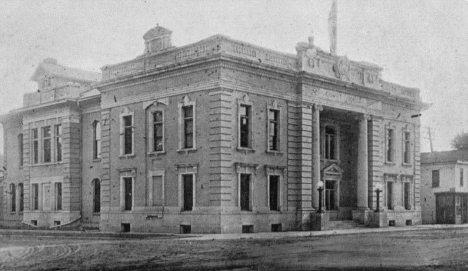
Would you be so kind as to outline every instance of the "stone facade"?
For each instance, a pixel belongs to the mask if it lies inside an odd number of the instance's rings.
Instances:
[[[419,113],[424,106],[419,97],[419,90],[386,82],[381,79],[381,67],[363,62],[356,62],[324,52],[313,44],[313,37],[306,43],[297,43],[297,55],[281,53],[219,35],[186,46],[176,47],[171,44],[171,31],[158,26],[145,33],[145,53],[130,61],[102,67],[102,80],[96,81],[98,75],[68,68],[69,73],[56,73],[57,61],[47,59],[32,78],[40,83],[40,92],[25,95],[25,106],[3,116],[7,171],[3,187],[4,191],[16,190],[16,201],[23,198],[24,206],[12,208],[10,193],[2,194],[2,224],[24,223],[47,227],[78,224],[113,231],[228,233],[311,229],[310,215],[322,204],[331,220],[352,220],[369,225],[372,211],[376,209],[376,188],[384,191],[379,203],[392,225],[417,224],[421,223],[419,163]],[[54,128],[61,124],[61,162],[54,155],[49,162],[34,162],[36,140],[41,161],[48,137],[41,134],[35,136],[33,131],[48,126]],[[51,148],[53,155],[57,153],[56,131],[53,129]],[[324,188],[323,202],[319,203],[318,189],[322,184]]]

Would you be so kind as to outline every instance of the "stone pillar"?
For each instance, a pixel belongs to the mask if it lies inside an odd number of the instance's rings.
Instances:
[[[359,124],[358,149],[357,180],[357,205],[358,209],[368,209],[368,123],[369,115],[364,115],[359,117],[358,116]]]
[[[288,177],[287,190],[288,208],[295,208],[297,213],[296,222],[296,229],[301,230],[310,230],[310,213],[314,211],[311,205],[312,201],[312,108],[306,104],[288,103],[288,153],[288,166],[287,171]]]
[[[313,124],[312,131],[312,204],[313,208],[317,209],[319,205],[319,201],[318,184],[321,178],[320,173],[320,113],[323,109],[321,105],[314,104],[312,112],[312,126]]]

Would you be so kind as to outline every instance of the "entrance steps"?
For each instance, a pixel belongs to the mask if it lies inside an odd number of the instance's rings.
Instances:
[[[329,229],[332,230],[351,229],[359,228],[363,228],[366,227],[362,224],[360,224],[352,220],[336,220],[334,221],[329,221]]]

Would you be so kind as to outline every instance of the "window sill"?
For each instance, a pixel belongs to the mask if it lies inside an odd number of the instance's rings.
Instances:
[[[157,151],[155,152],[148,152],[147,155],[151,157],[157,157],[163,155],[167,154],[166,153],[165,151]]]
[[[395,166],[396,164],[396,162],[389,161],[385,161],[385,164],[389,166]]]
[[[245,154],[250,153],[255,153],[255,150],[251,148],[237,147],[237,151]]]
[[[119,155],[120,160],[121,159],[125,159],[134,158],[135,156],[135,154],[121,154],[123,155]]]
[[[65,163],[63,162],[56,162],[54,163],[44,163],[30,164],[30,167],[48,166],[55,165],[60,165]]]
[[[93,216],[100,216],[100,213],[95,213],[97,212],[93,213]]]
[[[101,158],[96,158],[91,161],[93,162],[100,162],[101,160]]]
[[[189,149],[180,149],[176,151],[179,153],[186,154],[193,153],[194,153],[198,150],[195,148],[191,148]]]
[[[402,163],[402,166],[405,167],[412,167],[412,164],[406,163]]]
[[[279,156],[283,156],[284,154],[283,152],[279,151],[270,150],[266,150],[265,152],[270,155]]]

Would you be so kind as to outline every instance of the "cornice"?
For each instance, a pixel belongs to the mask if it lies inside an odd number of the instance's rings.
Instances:
[[[174,77],[185,74],[206,69],[206,65],[210,64],[212,65],[207,68],[219,67],[219,63],[214,63],[219,56],[219,54],[216,54],[201,58],[193,60],[189,60],[185,62],[177,63],[172,63],[162,67],[155,69],[121,77],[119,78],[108,80],[94,86],[96,88],[103,93],[117,89],[133,86],[168,78]],[[186,68],[190,68],[200,64],[205,65],[203,68],[193,69],[183,69]],[[165,74],[163,73],[171,73],[164,76],[159,76],[155,79],[155,75]],[[136,82],[128,83],[128,81],[134,81],[139,80]],[[120,86],[111,87],[111,86],[120,84]]]
[[[384,102],[393,106],[403,107],[402,104],[407,105],[413,106],[417,109],[424,106],[424,103],[411,101],[409,98],[398,96],[392,96],[390,92],[376,89],[347,82],[333,78],[326,77],[321,75],[312,74],[304,72],[300,72],[298,83],[305,84],[314,87],[324,88],[328,90],[335,91],[346,94]]]

